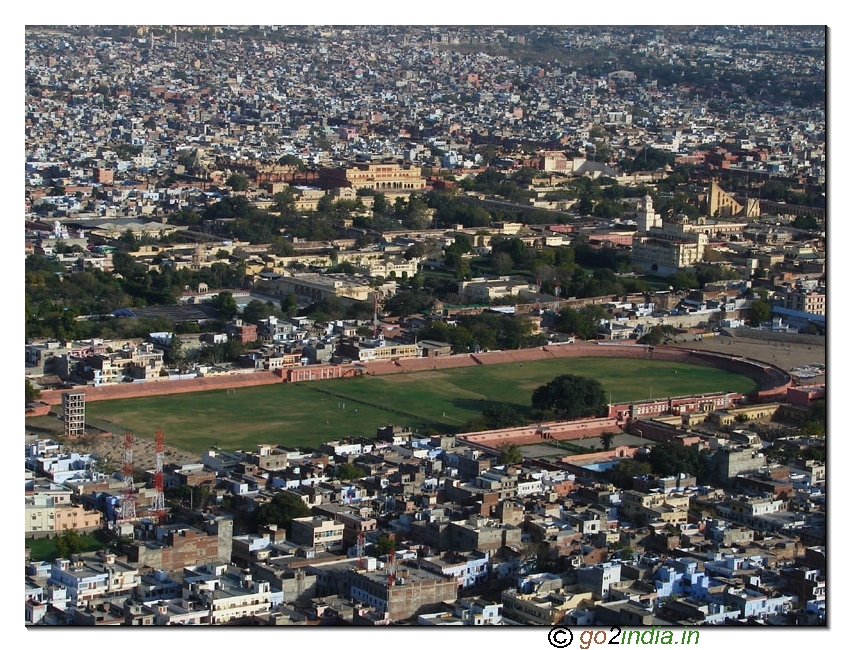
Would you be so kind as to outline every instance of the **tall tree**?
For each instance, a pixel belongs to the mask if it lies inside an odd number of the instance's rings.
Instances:
[[[607,396],[600,382],[594,379],[568,374],[557,377],[551,381],[537,388],[532,395],[532,406],[542,414],[551,414],[560,419],[573,419],[585,417],[601,417],[607,413]]]
[[[39,399],[41,395],[41,391],[36,388],[30,381],[29,379],[25,379],[25,403],[28,404],[35,401]]]
[[[220,292],[211,302],[212,306],[216,309],[223,320],[229,320],[238,313],[238,307],[232,293],[224,291],[226,292]]]

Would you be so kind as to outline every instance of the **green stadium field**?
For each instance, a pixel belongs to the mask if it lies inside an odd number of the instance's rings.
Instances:
[[[488,407],[504,402],[529,417],[531,413],[530,401],[533,390],[558,375],[570,373],[599,379],[613,403],[720,391],[747,393],[756,388],[755,382],[743,376],[710,367],[673,362],[617,358],[571,358],[437,370],[400,375],[385,375],[171,395],[167,396],[91,402],[86,405],[87,420],[107,425],[115,433],[126,431],[151,439],[157,430],[162,430],[169,445],[199,454],[214,445],[223,450],[251,450],[261,443],[294,447],[316,447],[323,442],[354,435],[374,437],[378,427],[391,423],[422,432],[430,428],[442,433],[453,433]]]

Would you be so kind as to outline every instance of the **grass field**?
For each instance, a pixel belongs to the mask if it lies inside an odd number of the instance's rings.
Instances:
[[[27,538],[25,541],[25,547],[30,549],[30,559],[34,561],[41,561],[52,562],[58,555],[55,540],[44,538],[35,539]],[[106,547],[106,543],[100,540],[95,535],[83,534],[79,538],[82,543],[82,547],[79,552],[86,553],[93,552]]]
[[[87,418],[113,423],[113,433],[127,430],[149,439],[161,428],[169,445],[199,453],[214,445],[224,450],[253,449],[259,442],[295,447],[316,447],[322,442],[352,435],[374,437],[377,427],[392,423],[421,431],[431,427],[442,433],[456,432],[460,426],[493,404],[506,403],[530,417],[532,390],[560,374],[568,373],[597,378],[615,402],[723,391],[747,393],[756,387],[749,378],[708,367],[663,361],[611,358],[582,358],[565,360],[553,359],[517,364],[502,364],[422,372],[408,375],[379,376],[243,388],[230,395],[226,390],[132,399],[92,402],[86,405]]]

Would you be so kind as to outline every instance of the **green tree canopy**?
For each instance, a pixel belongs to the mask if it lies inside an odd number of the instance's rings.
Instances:
[[[348,463],[340,463],[335,466],[335,470],[334,474],[336,479],[349,481],[363,478],[366,474],[365,470],[355,465]]]
[[[389,554],[390,552],[395,550],[396,545],[395,541],[383,533],[377,540],[373,547],[374,554],[378,557]]]
[[[310,509],[298,495],[287,491],[283,491],[274,495],[271,501],[260,506],[257,512],[257,524],[262,525],[274,524],[284,528],[290,533],[292,519],[308,516],[312,513]]]
[[[610,474],[611,482],[617,487],[624,489],[633,489],[633,478],[637,476],[644,476],[652,473],[652,468],[649,463],[635,460],[630,458],[625,458],[619,462],[611,469]]]
[[[585,417],[601,417],[607,413],[607,396],[600,382],[594,379],[570,374],[566,374],[557,377],[551,381],[535,389],[532,395],[532,406],[543,414],[551,414],[560,419],[573,419]]]
[[[29,379],[25,379],[25,404],[29,404],[33,402],[38,400],[41,396],[41,391],[36,388],[30,381]]]
[[[748,313],[747,321],[750,326],[755,327],[770,319],[771,311],[771,307],[766,301],[760,300],[756,300],[751,303]]]
[[[216,297],[211,300],[211,305],[216,309],[223,320],[229,320],[239,312],[238,307],[232,293],[225,291],[219,293]]]
[[[504,443],[498,446],[500,454],[500,463],[508,465],[517,464],[522,462],[523,456],[521,448],[517,445],[512,443]]]
[[[235,191],[246,191],[248,188],[248,181],[247,177],[241,174],[235,173],[228,178],[227,183],[230,188]]]
[[[695,476],[702,474],[703,468],[700,452],[697,446],[685,446],[681,444],[666,441],[653,446],[649,457],[649,463],[654,474],[665,477],[683,473]]]

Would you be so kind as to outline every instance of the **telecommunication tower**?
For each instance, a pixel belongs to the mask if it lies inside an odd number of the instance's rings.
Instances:
[[[153,503],[151,508],[155,515],[158,522],[162,522],[165,512],[164,482],[163,475],[164,443],[164,435],[162,431],[158,430],[155,435],[156,447],[155,463],[154,486],[155,491]]]
[[[387,566],[387,578],[388,586],[393,587],[395,583],[396,570],[395,561],[395,551],[391,550],[389,554],[389,560]]]
[[[127,431],[124,438],[123,475],[123,493],[120,519],[122,523],[131,521],[136,518],[136,496],[133,477],[133,434]]]
[[[365,534],[362,532],[358,534],[356,548],[356,552],[358,560],[358,569],[364,569],[365,542]]]

